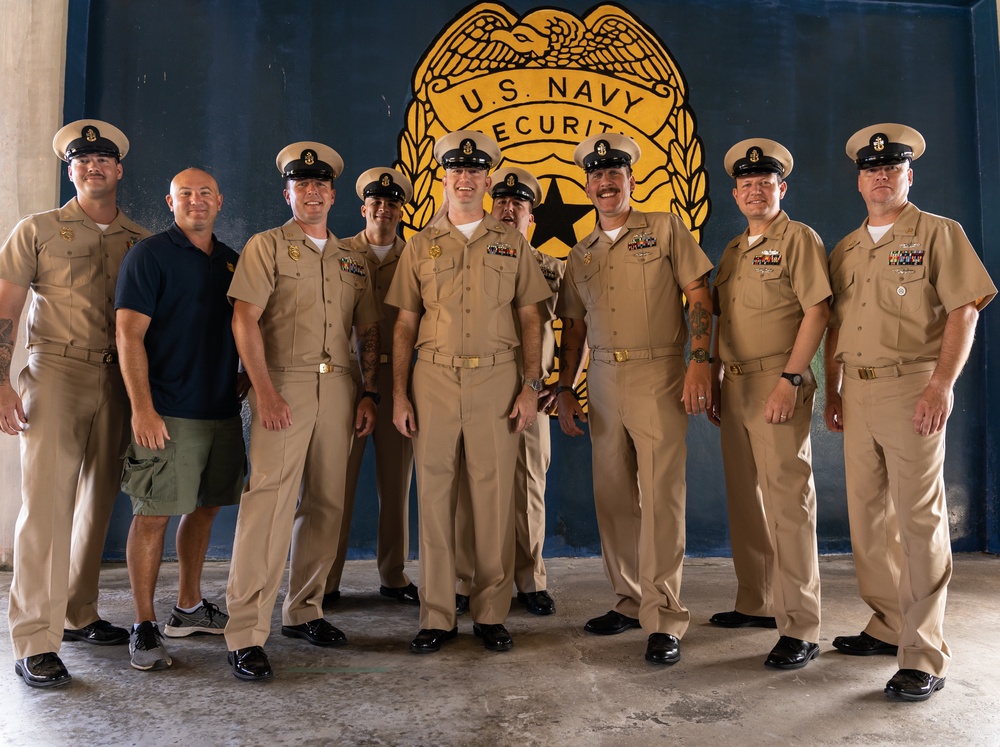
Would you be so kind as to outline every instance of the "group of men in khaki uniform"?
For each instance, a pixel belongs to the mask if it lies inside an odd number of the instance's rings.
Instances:
[[[712,263],[677,216],[632,208],[637,143],[609,132],[585,139],[573,153],[598,216],[595,229],[572,249],[565,265],[534,250],[526,239],[539,182],[522,168],[488,173],[502,156],[496,143],[478,131],[458,131],[439,140],[433,154],[444,170],[445,210],[404,245],[395,232],[413,185],[395,169],[371,168],[356,183],[367,228],[343,243],[326,226],[343,160],[323,143],[294,142],[276,157],[292,219],[246,243],[229,289],[237,349],[251,381],[250,481],[241,501],[227,596],[229,661],[237,678],[260,681],[273,675],[263,647],[290,548],[291,565],[281,633],[320,646],[342,645],[347,637],[323,617],[323,603],[337,599],[363,440],[375,431],[380,507],[379,554],[380,594],[420,607],[420,630],[409,646],[414,653],[430,653],[455,636],[463,595],[485,648],[503,652],[514,645],[504,625],[515,580],[529,612],[551,614],[541,554],[547,428],[536,421],[555,404],[564,433],[582,435],[576,420],[588,421],[595,450],[594,491],[605,567],[618,602],[584,629],[603,636],[642,627],[647,633],[646,661],[675,664],[691,615],[679,599],[684,548],[686,431],[689,416],[704,413],[721,429],[737,590],[735,609],[712,616],[721,627],[777,627],[780,637],[764,664],[780,669],[800,669],[819,654],[820,598],[809,430],[816,386],[810,364],[826,331],[827,425],[845,434],[849,512],[861,595],[875,612],[864,633],[834,639],[836,649],[851,655],[898,654],[900,669],[884,688],[889,696],[923,701],[943,686],[950,655],[941,630],[951,562],[943,481],[944,427],[979,312],[997,292],[958,223],[919,211],[906,200],[924,139],[908,126],[885,124],[863,129],[847,142],[869,218],[826,258],[819,236],[780,210],[794,159],[780,143],[757,138],[735,144],[724,161],[748,229],[726,247],[711,286]],[[57,654],[63,637],[110,645],[129,637],[96,614],[98,564],[127,435],[128,409],[114,348],[113,286],[124,252],[146,234],[114,205],[124,149],[97,159],[85,136],[59,148],[79,194],[63,208],[23,220],[0,251],[0,430],[21,436],[24,484],[9,615],[18,673],[32,686],[59,685],[70,679]],[[419,592],[405,573],[409,465],[416,465],[422,566]],[[8,382],[10,353],[29,286],[34,292],[27,338],[31,354],[16,393]],[[563,324],[559,386],[547,393],[553,320],[558,313]],[[575,395],[589,347],[589,418]],[[492,186],[493,215],[483,208]]]

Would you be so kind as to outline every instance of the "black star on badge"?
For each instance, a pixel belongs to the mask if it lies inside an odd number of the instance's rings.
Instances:
[[[592,205],[564,204],[556,178],[551,178],[549,188],[542,204],[534,209],[535,229],[532,238],[532,245],[540,250],[547,241],[554,238],[565,244],[566,254],[577,242],[574,226],[577,221],[585,215],[593,211]]]

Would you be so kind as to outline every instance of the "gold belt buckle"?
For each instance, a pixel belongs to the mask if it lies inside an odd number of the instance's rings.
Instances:
[[[113,352],[105,352],[103,355],[102,362],[107,365],[113,364],[117,362],[117,354]]]
[[[384,354],[380,354],[380,364],[384,364],[388,362],[388,355]]]
[[[866,367],[859,369],[859,378],[866,380],[871,380],[877,378],[876,372],[874,367]]]
[[[629,351],[626,349],[622,350],[614,350],[614,358],[617,363],[625,362],[629,360]]]
[[[333,372],[333,365],[325,363],[321,363],[319,366],[319,374],[325,374]]]
[[[471,369],[479,367],[479,357],[460,357],[461,365],[458,367],[463,368],[467,368]]]
[[[730,373],[736,375],[743,375],[744,371],[742,365],[738,363],[729,364],[728,368]]]

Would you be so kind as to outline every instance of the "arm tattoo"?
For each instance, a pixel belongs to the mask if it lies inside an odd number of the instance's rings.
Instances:
[[[703,308],[701,302],[698,301],[694,303],[689,312],[689,322],[692,339],[699,340],[704,336],[709,334],[710,328],[711,316],[708,311]]]
[[[359,356],[364,386],[367,391],[375,391],[377,387],[377,374],[381,347],[379,329],[377,324],[371,324],[364,333],[359,345]]]
[[[15,322],[10,319],[0,319],[0,382],[5,383],[9,382],[10,368],[13,351],[14,343]]]
[[[709,287],[708,274],[705,274],[699,279],[693,289],[698,289],[705,288]]]

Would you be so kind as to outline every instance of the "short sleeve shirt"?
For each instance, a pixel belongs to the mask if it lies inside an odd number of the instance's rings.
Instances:
[[[455,356],[487,356],[518,347],[520,342],[514,319],[516,309],[543,301],[552,294],[528,243],[521,234],[486,214],[469,240],[444,216],[411,238],[403,252],[385,303],[421,314],[416,344],[418,348]]]
[[[624,227],[614,242],[598,227],[571,250],[557,306],[558,316],[586,320],[588,341],[591,349],[610,349],[654,347],[684,344],[687,338],[681,289],[710,272],[713,266],[688,229],[676,215],[665,213],[644,213],[633,208]]]
[[[149,235],[148,231],[119,211],[114,221],[103,231],[85,213],[75,197],[60,208],[29,216],[20,221],[0,249],[0,279],[31,289],[33,293],[28,315],[26,343],[28,348],[41,343],[56,344],[96,351],[115,350],[114,295],[122,259],[132,246]]]
[[[726,247],[720,260],[714,283],[714,308],[719,317],[719,355],[724,363],[755,360],[791,352],[806,309],[826,300],[831,296],[826,251],[818,235],[807,226],[789,219],[781,210],[752,248],[748,244],[748,231],[733,239]]]
[[[383,314],[379,324],[381,346],[384,352],[391,351],[393,330],[398,313],[395,307],[384,305],[385,298],[399,264],[399,258],[406,243],[399,237],[395,237],[393,245],[381,261],[369,244],[363,230],[345,243],[350,249],[362,255],[366,261],[369,276],[372,280],[373,292]]]
[[[144,342],[149,366],[149,382],[154,407],[161,416],[194,419],[224,419],[238,416],[240,408],[236,388],[238,358],[232,331],[232,308],[226,295],[240,256],[235,251],[213,237],[213,252],[209,256],[193,244],[175,223],[170,229],[139,242],[124,258],[117,286],[116,308],[132,310],[151,318]]]
[[[259,322],[264,344],[266,361],[269,369],[312,366],[327,363],[347,368],[352,365],[349,344],[352,327],[377,322],[381,314],[371,287],[370,277],[364,257],[348,249],[328,231],[328,241],[323,252],[307,237],[296,221],[291,218],[285,225],[252,236],[243,250],[229,292],[230,299],[244,301],[264,309]]]
[[[830,257],[830,276],[834,294],[834,304],[829,327],[840,329],[835,359],[852,366],[882,366],[938,358],[947,316],[950,311],[974,301],[980,310],[994,298],[996,288],[960,225],[952,220],[921,211],[909,203],[888,232],[877,243],[873,242],[867,228],[867,221],[837,244]]]

